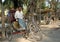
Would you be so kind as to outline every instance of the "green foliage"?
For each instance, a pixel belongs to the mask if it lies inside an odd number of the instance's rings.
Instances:
[[[44,8],[46,7],[44,1],[41,6],[42,9],[46,9]]]

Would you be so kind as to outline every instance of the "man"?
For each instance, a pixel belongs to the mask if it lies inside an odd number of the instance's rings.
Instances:
[[[24,17],[22,10],[22,7],[18,7],[18,9],[15,13],[15,17],[16,21],[18,21],[20,26],[23,27],[19,29],[24,29],[25,31],[26,27],[26,24],[23,19]]]
[[[9,10],[8,14],[8,18],[10,23],[14,23],[12,22],[16,21],[14,17],[15,11],[13,7]]]

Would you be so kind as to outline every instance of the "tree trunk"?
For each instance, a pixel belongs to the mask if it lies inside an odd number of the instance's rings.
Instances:
[[[3,3],[2,6],[2,37],[4,40],[5,36],[5,21],[4,12]]]

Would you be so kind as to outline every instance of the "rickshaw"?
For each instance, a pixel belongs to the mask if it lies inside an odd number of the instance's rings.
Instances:
[[[22,27],[20,26],[19,25],[18,21],[13,21],[11,24],[10,19],[12,18],[7,18],[9,26],[7,26],[6,31],[6,36],[10,41],[13,37],[12,36],[16,34],[19,35],[17,34],[22,34],[22,37],[27,38],[26,35],[28,31],[27,28],[25,30],[19,29]]]
[[[24,30],[19,28],[21,28],[21,25],[20,27],[18,21],[14,21],[11,25],[10,23],[9,25],[6,29],[6,37],[8,40],[12,40],[14,34],[15,36],[17,34],[18,35],[22,34],[22,38],[23,37],[27,39],[27,35],[28,31],[27,29]]]

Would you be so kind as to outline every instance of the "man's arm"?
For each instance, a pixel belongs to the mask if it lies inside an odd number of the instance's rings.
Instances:
[[[18,21],[17,17],[18,13],[16,12],[14,16],[16,20],[17,21]]]

